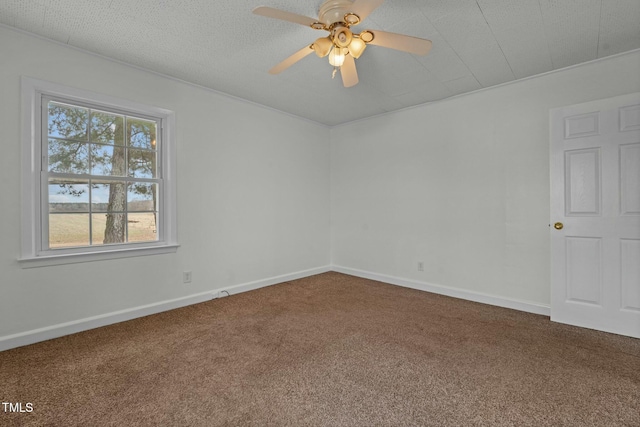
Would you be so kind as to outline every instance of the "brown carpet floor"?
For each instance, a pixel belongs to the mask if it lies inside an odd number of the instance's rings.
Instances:
[[[327,273],[0,353],[0,398],[4,402],[32,402],[34,412],[18,414],[0,412],[0,426],[562,426],[640,426],[640,340],[553,323],[546,317],[469,302],[335,273]]]

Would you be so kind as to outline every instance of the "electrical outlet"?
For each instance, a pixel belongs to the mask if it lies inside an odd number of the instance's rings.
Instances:
[[[191,283],[192,279],[192,272],[190,271],[184,271],[183,274],[183,283]]]
[[[424,263],[422,262],[418,262],[417,269],[419,271],[424,271]]]

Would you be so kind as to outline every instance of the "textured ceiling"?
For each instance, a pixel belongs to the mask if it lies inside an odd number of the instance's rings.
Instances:
[[[298,25],[251,14],[253,8],[264,5],[315,18],[322,0],[9,0],[0,0],[0,23],[167,75],[329,125],[333,125],[448,97],[623,52],[640,48],[640,0],[387,0],[355,29],[376,29],[406,34],[433,40],[433,51],[423,57],[371,45],[356,62],[361,83],[351,88],[344,88],[338,74],[334,80],[327,59],[310,55],[277,76],[267,74],[270,68],[325,33]]]

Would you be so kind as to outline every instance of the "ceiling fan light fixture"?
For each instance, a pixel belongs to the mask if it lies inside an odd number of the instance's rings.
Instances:
[[[366,43],[360,38],[356,37],[354,37],[351,42],[348,48],[349,52],[354,59],[358,59],[362,54],[364,51],[366,47]]]
[[[328,55],[333,45],[332,41],[327,37],[321,37],[316,40],[312,45],[315,52],[318,57],[324,57]]]
[[[341,67],[343,64],[345,59],[345,55],[342,49],[338,46],[334,46],[329,55],[329,62],[332,66],[337,67]]]

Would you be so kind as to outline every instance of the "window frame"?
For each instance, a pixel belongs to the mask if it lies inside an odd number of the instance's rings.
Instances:
[[[176,189],[175,115],[173,111],[111,96],[23,76],[21,80],[22,98],[22,154],[21,205],[22,221],[21,228],[22,236],[21,255],[18,260],[23,267],[33,267],[147,255],[175,252],[177,248]],[[47,153],[43,152],[44,137],[43,117],[47,109],[44,100],[51,97],[56,100],[133,116],[138,116],[157,119],[159,123],[158,134],[159,145],[158,149],[160,177],[158,212],[158,241],[140,242],[52,249],[42,247],[43,233],[47,231],[44,222],[44,217],[48,215],[48,187],[41,172],[41,166],[47,159]]]

